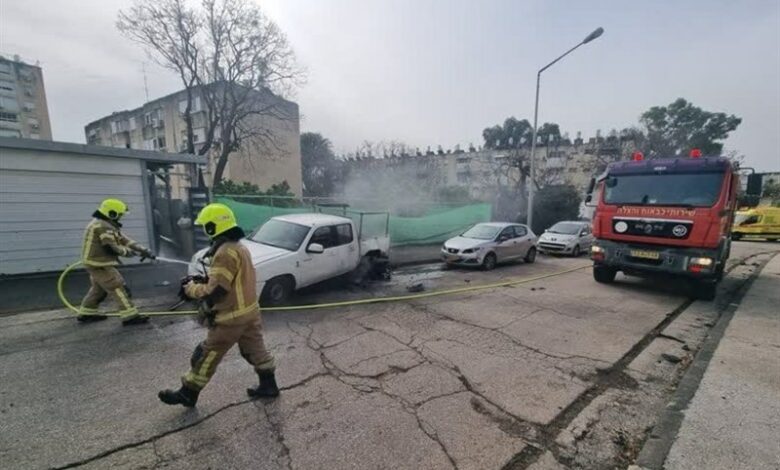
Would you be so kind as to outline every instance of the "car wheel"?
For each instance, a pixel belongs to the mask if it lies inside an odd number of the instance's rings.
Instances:
[[[524,256],[524,261],[527,263],[534,263],[536,258],[537,253],[537,249],[535,247],[531,247],[527,252],[525,258]]]
[[[573,248],[572,256],[576,258],[580,256],[581,254],[580,246],[579,245],[575,245],[574,250]]]
[[[617,271],[613,268],[602,266],[593,266],[593,276],[595,281],[599,283],[612,283],[616,276]]]
[[[497,259],[495,254],[493,253],[488,253],[484,258],[482,264],[482,268],[487,271],[492,270],[496,267],[497,263]]]
[[[266,283],[263,289],[260,300],[260,304],[264,306],[278,306],[284,304],[289,298],[293,290],[293,282],[287,277],[278,277],[270,280]]]

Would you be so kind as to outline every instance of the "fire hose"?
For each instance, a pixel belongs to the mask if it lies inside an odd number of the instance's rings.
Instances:
[[[291,311],[329,308],[406,301],[439,296],[471,292],[523,284],[541,280],[573,272],[591,267],[591,263],[582,266],[536,276],[520,278],[514,278],[493,283],[464,287],[447,289],[397,296],[375,297],[355,300],[291,306],[269,307],[262,307],[262,311]],[[75,314],[79,314],[79,309],[67,300],[64,291],[64,281],[69,273],[82,264],[80,260],[67,266],[60,275],[57,282],[57,291],[59,298],[65,307]],[[166,311],[158,311],[140,312],[144,315],[153,316],[166,316],[197,315],[199,310],[170,310]],[[106,313],[107,316],[119,316],[119,313]]]

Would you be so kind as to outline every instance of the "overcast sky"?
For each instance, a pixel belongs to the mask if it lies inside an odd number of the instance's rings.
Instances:
[[[510,115],[532,120],[536,70],[573,45],[599,25],[607,31],[601,38],[583,47],[543,74],[539,121],[557,121],[573,138],[579,130],[586,136],[634,125],[644,110],[683,97],[708,110],[734,113],[744,121],[726,142],[727,150],[737,150],[760,171],[780,170],[780,3],[776,0],[725,1],[717,0],[633,2],[627,1],[413,0],[263,0],[259,2],[284,30],[308,74],[308,83],[297,92],[304,131],[318,131],[331,139],[338,152],[351,151],[363,141],[399,140],[420,147],[480,145],[482,128],[501,122]],[[117,110],[138,107],[145,99],[142,63],[146,62],[150,98],[161,96],[180,87],[173,76],[149,63],[141,49],[118,34],[114,26],[117,11],[130,3],[122,0],[1,0],[0,5],[0,51],[42,64],[55,140],[84,142],[83,125]]]

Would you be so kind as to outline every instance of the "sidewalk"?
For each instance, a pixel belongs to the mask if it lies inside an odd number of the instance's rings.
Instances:
[[[764,268],[742,300],[719,342],[693,398],[684,411],[684,418],[664,465],[665,470],[700,469],[716,470],[721,469],[779,470],[780,464],[780,344],[780,256],[775,256]]]

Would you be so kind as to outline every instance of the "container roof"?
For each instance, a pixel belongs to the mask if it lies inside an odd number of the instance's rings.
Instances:
[[[190,154],[157,152],[144,150],[119,148],[53,141],[10,137],[0,137],[0,152],[4,149],[14,149],[65,153],[79,155],[102,156],[107,157],[126,158],[172,164],[180,163],[201,164],[207,164],[207,157]]]

